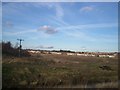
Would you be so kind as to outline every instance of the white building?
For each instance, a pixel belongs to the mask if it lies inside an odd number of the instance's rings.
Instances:
[[[67,55],[75,55],[75,53],[67,53]]]
[[[37,54],[38,53],[42,53],[39,51],[29,50],[31,51],[27,51],[30,53]]]
[[[61,52],[49,52],[52,54],[56,54],[61,55]]]

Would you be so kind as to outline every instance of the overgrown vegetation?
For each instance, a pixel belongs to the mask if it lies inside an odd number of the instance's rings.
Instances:
[[[118,62],[117,58],[110,58],[90,57],[74,56],[60,55],[44,54],[40,54],[36,56],[32,57],[33,56],[29,57],[29,53],[27,51],[23,50],[22,51],[22,56],[27,56],[25,57],[20,57],[22,58],[17,57],[18,55],[18,51],[19,47],[15,48],[10,42],[2,42],[2,51],[3,55],[2,68],[2,82],[3,88],[14,88],[12,87],[19,88],[31,88],[54,87],[58,87],[81,88],[117,88],[118,86],[118,66]]]
[[[0,46],[2,43],[2,53],[3,55],[12,56],[19,56],[19,46],[17,47],[13,47],[13,46],[9,40],[8,42],[4,42],[0,43]],[[21,50],[21,56],[30,56],[30,54],[25,50]]]
[[[7,88],[14,87],[27,87],[32,88],[51,87],[80,87],[85,88],[89,87],[96,88],[96,87],[103,88],[101,87],[116,88],[117,86],[118,74],[117,71],[118,71],[117,64],[117,59],[102,58],[102,59],[97,57],[93,58],[82,57],[78,57],[62,56],[61,54],[61,58],[59,55],[54,56],[50,55],[42,55],[38,57],[32,57],[14,58],[16,57],[11,58],[3,57],[4,61],[3,62],[3,87],[9,87]],[[103,65],[107,65],[113,69],[111,70],[104,70],[98,67]],[[60,60],[60,62],[56,61],[59,60]],[[108,61],[110,62],[105,62]]]

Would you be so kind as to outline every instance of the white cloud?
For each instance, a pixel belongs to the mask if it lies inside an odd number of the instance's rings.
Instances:
[[[76,31],[78,30],[73,31],[67,30],[69,31],[63,31],[64,34],[69,38],[73,38],[79,40],[83,40],[93,42],[98,42],[98,41],[102,42],[113,43],[118,41],[118,39],[117,41],[118,37],[114,35],[107,35],[105,34],[97,36],[96,35],[92,35],[83,31],[78,31],[80,30]]]
[[[55,10],[55,14],[57,18],[62,19],[62,18],[64,15],[64,10],[62,6],[61,7],[60,3],[55,2],[57,3],[49,2],[42,2],[38,3],[31,3],[31,5],[33,5],[35,7],[42,7],[40,6],[46,7],[50,9],[54,9]]]
[[[76,31],[73,32],[66,32],[65,34],[70,37],[83,40],[91,41],[95,41],[97,40],[84,32]]]
[[[28,3],[28,5],[35,6],[33,7],[40,8],[42,5],[42,7],[46,7],[50,9],[54,7],[55,6],[53,2],[39,2],[37,3]]]
[[[5,24],[6,27],[11,28],[14,26],[12,22],[8,21],[6,21]]]
[[[114,37],[111,35],[108,37],[107,38],[105,33],[103,36],[96,37],[98,36],[92,35],[89,33],[88,32],[90,29],[92,33],[94,30],[108,30],[109,31],[108,27],[109,28],[113,27],[117,27],[117,23],[101,23],[99,24],[93,24],[79,25],[72,26],[70,25],[71,26],[66,26],[57,28],[57,30],[60,30],[58,31],[69,37],[83,40],[92,41],[94,42],[99,40],[105,42],[113,42],[113,40],[117,37]],[[107,29],[102,29],[102,28],[106,28]]]
[[[36,30],[27,30],[29,31],[25,31],[13,32],[7,32],[3,31],[3,34],[8,35],[12,35],[10,36],[15,35],[26,34],[27,33],[36,32]]]
[[[35,48],[47,49],[53,49],[55,47],[51,46],[47,46],[42,45],[38,46]]]
[[[64,15],[64,10],[62,6],[61,7],[60,3],[40,3],[40,5],[46,6],[50,9],[53,8],[51,9],[55,9],[55,14],[57,18],[62,19]]]
[[[87,6],[83,7],[79,10],[82,12],[88,12],[93,10],[94,8],[90,6]]]
[[[54,34],[58,32],[56,29],[50,26],[46,25],[42,26],[38,29],[38,31],[42,31],[46,33],[47,34]]]
[[[69,26],[69,24],[67,23],[62,19],[55,17],[51,16],[51,18],[50,22],[55,24],[56,25],[60,26],[58,27]]]
[[[71,30],[77,30],[75,29],[84,30],[91,30],[95,28],[96,30],[100,30],[97,28],[105,28],[118,27],[118,24],[116,23],[101,23],[97,24],[91,24],[77,25],[71,25],[60,27],[59,27],[56,29],[63,30],[63,29],[68,30],[68,29]],[[110,29],[105,29],[108,30]]]
[[[62,7],[58,4],[55,5],[56,9],[56,17],[61,19],[61,17],[62,19],[64,15],[64,11]]]

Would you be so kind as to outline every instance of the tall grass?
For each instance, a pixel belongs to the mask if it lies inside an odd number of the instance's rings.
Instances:
[[[68,64],[64,63],[64,60],[60,58],[61,62],[62,63],[56,62],[54,61],[55,57],[53,58],[47,58],[43,56],[39,57],[41,58],[32,57],[16,58],[14,56],[14,60],[13,58],[4,58],[2,59],[7,59],[3,61],[3,68],[2,72],[3,78],[3,87],[32,87],[36,88],[43,87],[82,87],[86,88],[89,87],[110,87],[117,87],[117,79],[118,81],[117,74],[117,60],[111,61],[113,60],[110,60],[109,65],[113,70],[111,71],[103,70],[99,68],[99,65],[102,65],[106,63],[98,60],[94,62],[92,60],[90,61],[87,60],[87,58],[81,58],[85,60],[78,60],[74,58],[74,60],[69,61],[69,59],[66,61],[67,63]],[[80,62],[77,64],[72,62],[77,61]],[[12,60],[14,62],[9,62]],[[62,61],[62,60],[63,60],[63,64]]]

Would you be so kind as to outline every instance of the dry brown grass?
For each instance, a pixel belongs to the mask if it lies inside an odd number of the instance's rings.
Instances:
[[[59,55],[40,55],[36,57],[25,57],[21,58],[11,57],[3,57],[3,87],[64,87],[62,88],[66,87],[81,88],[81,87],[88,88],[93,87],[97,88],[98,87],[102,88],[106,87],[111,88],[117,87],[118,73],[117,74],[118,69],[117,64],[118,66],[118,60],[116,59],[108,58],[90,57],[73,56]],[[104,65],[106,65],[112,68],[112,70],[102,70],[102,69],[98,67]]]

